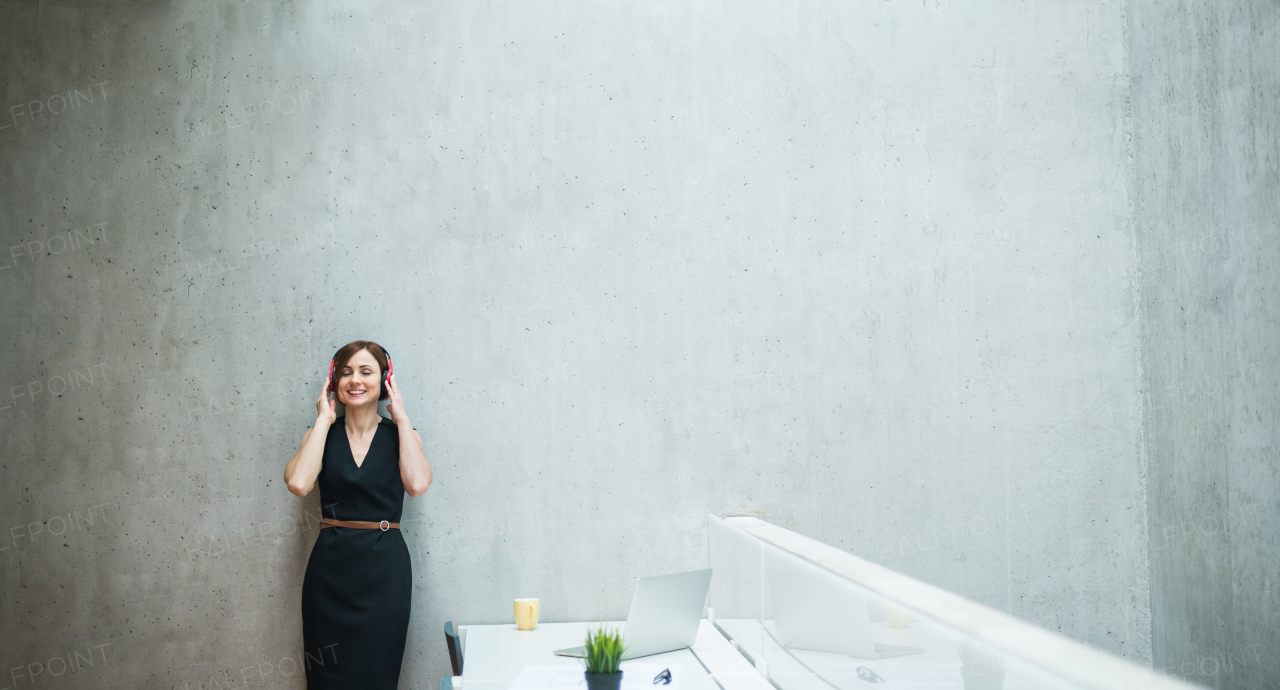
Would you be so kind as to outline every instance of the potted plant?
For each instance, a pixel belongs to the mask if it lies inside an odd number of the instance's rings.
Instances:
[[[619,630],[608,630],[603,627],[588,630],[584,646],[585,678],[588,690],[619,690],[623,673],[619,668],[625,649],[622,634]]]

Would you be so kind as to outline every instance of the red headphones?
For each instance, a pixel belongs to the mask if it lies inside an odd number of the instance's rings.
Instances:
[[[389,379],[393,371],[393,364],[389,352],[382,347],[383,353],[387,360],[387,368],[382,379],[379,396],[379,400],[386,394],[389,384]],[[336,375],[335,368],[337,351],[331,359],[329,373],[330,388],[336,394]]]

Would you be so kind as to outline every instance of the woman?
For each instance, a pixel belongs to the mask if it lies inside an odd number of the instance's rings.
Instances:
[[[396,690],[409,623],[412,582],[410,555],[398,527],[405,493],[414,498],[426,492],[432,481],[432,468],[424,454],[422,440],[410,422],[385,350],[371,341],[353,341],[337,351],[331,364],[331,373],[316,404],[318,416],[314,427],[305,432],[298,451],[287,465],[284,477],[291,494],[306,496],[318,482],[324,519],[306,569],[302,592],[303,631],[307,685],[310,690],[342,689]],[[390,421],[378,414],[378,401],[386,399]],[[336,415],[336,402],[346,405],[343,418]]]

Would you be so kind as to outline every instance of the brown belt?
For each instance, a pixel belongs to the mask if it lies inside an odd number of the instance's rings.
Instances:
[[[383,520],[379,522],[363,521],[342,521],[323,517],[320,529],[324,529],[330,527],[341,527],[357,529],[378,529],[385,531],[391,528],[400,529],[400,523],[393,523]]]

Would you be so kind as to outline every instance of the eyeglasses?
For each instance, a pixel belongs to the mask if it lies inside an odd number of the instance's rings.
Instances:
[[[858,666],[856,669],[856,677],[860,680],[870,683],[875,684],[885,683],[886,681],[873,670],[864,666]]]

